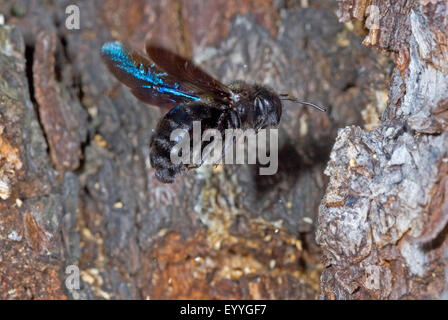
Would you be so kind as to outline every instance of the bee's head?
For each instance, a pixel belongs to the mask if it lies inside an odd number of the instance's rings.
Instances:
[[[326,111],[326,109],[309,102],[299,100],[290,94],[277,94],[272,90],[266,87],[255,84],[254,86],[241,81],[235,81],[228,86],[232,91],[233,94],[232,99],[235,103],[235,107],[241,118],[242,122],[257,130],[269,127],[276,127],[280,121],[282,113],[282,101],[285,100],[310,106],[321,111]]]
[[[278,95],[274,92],[268,88],[256,85],[254,88],[253,104],[254,124],[256,130],[265,128],[270,127],[276,127],[279,123],[281,118],[282,110],[282,104],[280,99]]]

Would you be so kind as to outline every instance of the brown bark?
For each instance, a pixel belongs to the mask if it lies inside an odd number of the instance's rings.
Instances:
[[[326,172],[330,177],[329,185],[320,209],[317,240],[324,250],[325,268],[322,275],[322,297],[332,299],[387,299],[410,298],[414,299],[446,297],[446,226],[448,219],[446,188],[448,137],[446,122],[447,113],[448,77],[447,41],[448,29],[448,5],[446,1],[340,1],[339,15],[342,21],[366,18],[355,9],[373,4],[378,6],[380,15],[379,30],[371,30],[364,42],[394,56],[397,65],[391,81],[388,106],[382,116],[381,124],[369,132],[356,127],[349,127],[340,130]]]
[[[400,183],[396,168],[408,165],[406,169],[420,177],[414,162],[420,160],[425,181],[415,178],[428,195],[409,198],[420,206],[435,207],[434,224],[445,216],[437,209],[445,193],[443,177],[436,173],[446,170],[433,140],[444,141],[444,104],[430,99],[420,107],[403,103],[404,85],[399,73],[416,73],[439,53],[429,45],[424,60],[414,60],[410,48],[398,55],[401,68],[394,73],[389,106],[381,125],[379,115],[386,105],[387,83],[392,75],[392,62],[360,44],[362,40],[352,32],[353,25],[339,23],[335,14],[337,7],[333,0],[303,1],[246,0],[242,1],[75,1],[81,11],[81,30],[72,31],[65,29],[65,7],[74,1],[45,2],[24,0],[0,2],[0,11],[5,13],[8,26],[0,26],[0,248],[0,298],[141,299],[179,298],[310,299],[318,297],[321,271],[320,250],[314,240],[318,208],[328,180],[323,174],[338,129],[350,125],[363,125],[374,130],[343,129],[327,172],[333,172],[325,206],[321,208],[318,238],[327,256],[331,252],[351,252],[352,242],[337,242],[326,228],[334,210],[342,210],[351,202],[353,213],[365,204],[364,193],[351,199],[344,184],[341,191],[331,193],[340,174],[343,183],[354,175],[388,177],[384,187],[394,191]],[[146,40],[152,40],[192,59],[225,83],[238,79],[268,84],[280,92],[288,92],[331,108],[330,113],[323,114],[286,103],[280,129],[279,173],[271,177],[259,177],[254,166],[229,166],[193,170],[171,186],[157,182],[148,164],[149,140],[162,111],[136,100],[128,90],[114,79],[102,63],[99,54],[100,45],[112,39],[125,40],[138,49],[142,49]],[[328,297],[327,292],[341,290],[337,297],[351,297],[345,291],[364,292],[346,279],[359,274],[356,263],[349,258],[339,265],[330,258],[322,278],[323,297]],[[422,157],[411,163],[402,146],[412,147],[416,137],[399,124],[406,120],[420,133]],[[67,290],[65,268],[73,263],[81,269],[81,290]],[[391,276],[404,273],[398,263],[379,265],[390,278],[390,288],[398,287],[408,278]],[[374,149],[380,162],[397,150],[392,167],[370,164],[362,148]],[[351,137],[356,165],[348,171],[341,162],[348,158],[336,153],[347,148],[345,137]],[[384,50],[401,52],[393,37],[379,35],[378,42]],[[386,25],[407,27],[410,8],[399,11],[397,18]],[[394,233],[374,235],[385,243],[398,237],[402,229],[392,228]],[[389,261],[402,261],[395,245],[386,245]],[[354,245],[363,261],[375,261],[374,254]],[[362,244],[366,221],[360,221],[355,230]],[[412,207],[412,223],[423,226],[418,220],[419,209]],[[442,79],[440,58],[431,70]],[[434,121],[425,122],[424,112],[430,110]],[[409,31],[393,36],[401,40]],[[438,109],[424,108],[438,102]],[[383,218],[371,218],[380,225]],[[443,257],[434,250],[434,259]],[[400,204],[398,197],[390,205]],[[412,244],[404,249],[413,252]]]

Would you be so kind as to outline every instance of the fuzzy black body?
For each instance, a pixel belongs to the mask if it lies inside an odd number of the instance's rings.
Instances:
[[[224,138],[226,129],[254,129],[256,132],[261,129],[278,125],[281,115],[281,102],[277,95],[267,88],[257,85],[249,85],[243,82],[236,82],[229,85],[233,94],[233,99],[227,104],[223,104],[194,102],[184,105],[179,105],[166,114],[160,121],[151,142],[151,150],[150,154],[151,166],[156,169],[156,176],[160,181],[171,184],[182,170],[199,167],[201,162],[195,165],[183,164],[173,164],[171,160],[171,152],[177,142],[171,139],[171,133],[177,129],[182,129],[188,132],[189,136],[193,137],[193,121],[201,121],[201,136],[207,129],[217,129]],[[203,143],[201,147],[201,152],[207,144]],[[193,140],[189,148],[193,149]]]
[[[171,140],[171,133],[177,129],[183,129],[192,136],[193,121],[201,121],[201,133],[208,129],[216,129],[224,136],[225,129],[253,129],[257,131],[264,128],[277,126],[280,121],[282,110],[282,104],[278,95],[270,89],[256,84],[251,85],[241,81],[234,82],[227,86],[216,80],[187,60],[164,49],[147,45],[146,50],[149,59],[143,56],[119,42],[110,42],[103,45],[101,55],[110,71],[122,82],[129,87],[134,95],[142,101],[164,108],[170,108],[169,112],[160,120],[150,145],[150,159],[151,165],[156,171],[155,175],[161,182],[172,183],[183,170],[197,167],[201,165],[201,161],[193,165],[189,164],[173,164],[170,159],[171,151],[177,142]]]
[[[199,102],[194,102],[184,105],[179,105],[168,112],[159,122],[157,128],[150,145],[150,157],[151,165],[156,171],[155,175],[161,181],[165,183],[172,183],[177,175],[183,170],[193,168],[200,166],[202,161],[196,164],[174,164],[171,160],[171,151],[177,142],[171,139],[171,134],[177,129],[182,129],[188,132],[189,136],[193,138],[193,121],[200,121],[201,125],[201,136],[207,129],[217,129],[223,134],[226,128],[240,128],[240,124],[238,116],[234,110],[224,110],[216,105],[210,105]],[[193,140],[190,140],[190,149],[193,150]],[[201,152],[205,146],[205,144],[201,146]]]

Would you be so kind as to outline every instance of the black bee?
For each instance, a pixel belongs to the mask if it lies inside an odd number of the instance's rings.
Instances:
[[[248,84],[242,81],[236,81],[226,86],[216,80],[187,60],[165,49],[148,45],[146,49],[149,59],[141,55],[119,42],[109,42],[102,45],[101,54],[103,59],[111,72],[122,82],[131,89],[132,93],[139,99],[147,103],[164,108],[172,108],[160,121],[151,142],[150,159],[152,167],[156,170],[155,176],[161,181],[167,183],[172,183],[177,175],[183,170],[198,167],[200,163],[195,165],[173,164],[170,159],[170,153],[176,142],[170,139],[171,132],[176,129],[184,129],[191,133],[194,121],[201,121],[201,132],[210,129],[216,129],[223,134],[225,129],[254,129],[257,133],[260,129],[277,126],[280,122],[282,111],[282,100],[287,100],[311,106],[322,111],[326,110],[309,102],[300,101],[290,95],[284,94],[279,95],[269,88],[256,84]]]

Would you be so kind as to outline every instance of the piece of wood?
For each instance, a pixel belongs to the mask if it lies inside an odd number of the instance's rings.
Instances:
[[[382,114],[381,125],[369,132],[357,127],[348,127],[340,130],[326,172],[331,179],[320,210],[317,240],[324,252],[326,266],[322,275],[322,299],[353,299],[446,298],[446,227],[448,214],[446,192],[446,167],[448,144],[448,135],[446,123],[446,105],[448,90],[448,42],[448,5],[446,1],[366,1],[376,6],[379,30],[370,30],[364,43],[395,57],[397,65],[391,81],[388,107]],[[342,21],[367,18],[353,8],[367,6],[365,1],[340,1],[339,15]],[[341,205],[334,206],[331,199],[341,199]]]

